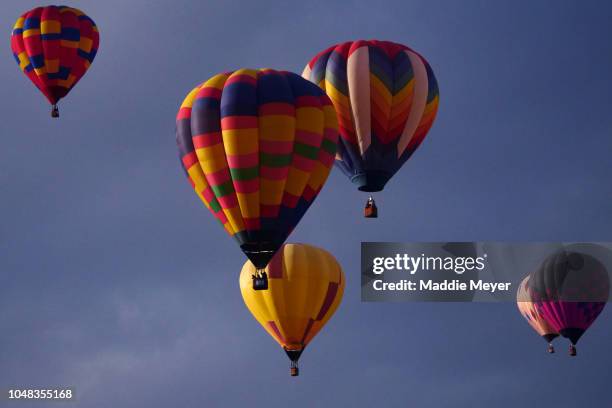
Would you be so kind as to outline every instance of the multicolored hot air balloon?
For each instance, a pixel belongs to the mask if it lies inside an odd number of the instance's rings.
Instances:
[[[99,35],[97,27],[93,20],[78,9],[64,6],[48,6],[35,8],[25,13],[17,19],[11,35],[11,46],[15,59],[22,70],[34,84],[45,96],[52,105],[52,117],[59,117],[58,101],[67,95],[89,68],[95,57],[99,46]]]
[[[517,305],[521,314],[527,321],[532,328],[548,343],[548,347],[547,351],[550,353],[554,353],[554,348],[552,344],[552,340],[559,336],[558,332],[553,328],[541,314],[533,301],[528,284],[529,276],[526,276],[520,284],[517,293]]]
[[[340,136],[336,164],[362,192],[380,192],[389,180],[412,155],[422,142],[433,123],[438,109],[439,93],[436,79],[430,66],[422,56],[406,46],[386,41],[364,40],[336,44],[317,55],[306,65],[302,75],[321,87],[331,98],[338,116]],[[377,217],[375,204],[370,197],[366,206],[366,217]]]
[[[272,259],[265,270],[269,278],[269,291],[253,291],[251,280],[256,268],[249,262],[245,263],[240,276],[240,287],[244,302],[254,317],[264,328],[283,348],[291,361],[291,376],[298,376],[298,361],[304,349],[329,320],[338,307],[342,299],[345,283],[344,273],[335,258],[325,250],[304,244],[285,244]]]
[[[554,330],[570,340],[570,355],[576,356],[576,343],[604,309],[609,296],[610,284],[606,267],[595,257],[583,253],[562,249],[551,255],[545,260],[540,268],[532,273],[528,283],[531,295],[538,312]]]
[[[192,90],[185,99],[178,112],[176,136],[182,165],[197,194],[230,235],[235,238],[243,251],[259,271],[263,269],[300,220],[320,191],[330,172],[337,146],[337,119],[331,102],[320,88],[296,74],[268,69],[242,69],[235,71],[216,75]],[[265,290],[266,280],[262,279],[253,282]]]

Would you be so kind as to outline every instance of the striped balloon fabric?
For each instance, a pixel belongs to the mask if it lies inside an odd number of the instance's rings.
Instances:
[[[229,233],[236,239],[245,253],[257,268],[263,268],[300,220],[319,192],[327,178],[334,161],[338,139],[336,115],[330,100],[320,88],[296,74],[265,69],[260,70],[242,69],[234,72],[218,74],[189,92],[180,108],[177,118],[177,140],[181,162],[196,193]]]
[[[336,165],[363,191],[381,191],[387,182],[410,157],[422,142],[433,123],[438,108],[439,96],[438,86],[432,70],[424,58],[406,46],[386,41],[363,41],[347,42],[333,46],[315,56],[304,69],[303,76],[320,86],[330,97],[337,112],[341,138],[339,143]]]
[[[14,56],[20,68],[48,99],[50,103],[54,105],[70,91],[85,73],[94,59],[99,45],[99,33],[94,21],[78,9],[64,6],[48,6],[34,8],[19,17],[13,29],[11,37],[11,45]]]

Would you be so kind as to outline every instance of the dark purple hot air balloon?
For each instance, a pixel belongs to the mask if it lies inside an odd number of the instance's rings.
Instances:
[[[529,284],[538,311],[553,329],[570,340],[570,355],[576,355],[575,345],[585,332],[592,324],[603,310],[608,299],[610,284],[607,270],[603,262],[597,257],[582,251],[575,251],[570,248],[566,248],[557,251],[548,257],[539,268],[530,275]]]

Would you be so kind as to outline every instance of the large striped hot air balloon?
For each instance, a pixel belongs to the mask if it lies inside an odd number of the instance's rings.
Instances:
[[[536,271],[532,272],[528,283],[531,295],[538,312],[555,331],[570,340],[570,355],[576,355],[576,343],[593,323],[603,310],[609,297],[610,285],[608,273],[605,265],[598,259],[590,254],[571,250],[570,247],[559,250],[548,257]]]
[[[286,244],[278,252],[265,269],[269,277],[269,291],[256,291],[252,289],[251,278],[255,271],[253,265],[248,262],[244,265],[240,277],[240,287],[244,302],[254,317],[281,346],[291,360],[291,376],[298,375],[298,360],[305,348],[336,311],[342,299],[345,283],[345,278],[341,267],[332,255],[323,249],[304,244]]]
[[[536,333],[542,337],[548,344],[548,353],[554,353],[554,348],[552,344],[552,340],[559,336],[556,330],[552,327],[541,313],[539,309],[534,302],[532,298],[528,284],[529,276],[527,276],[522,281],[519,286],[517,293],[517,304],[519,311]]]
[[[95,57],[99,46],[99,35],[97,27],[93,20],[81,11],[75,8],[63,6],[47,6],[32,9],[18,18],[11,35],[11,48],[18,65],[34,84],[44,95],[52,105],[52,117],[59,117],[59,111],[57,107],[58,101],[67,95],[89,68]]]
[[[242,69],[237,71],[215,75],[192,90],[181,105],[177,118],[177,140],[181,162],[196,193],[230,235],[236,239],[241,248],[257,269],[263,269],[302,217],[318,194],[327,178],[334,160],[337,144],[337,119],[331,102],[320,88],[296,74],[265,69]],[[255,282],[265,289],[266,281],[262,279]]]
[[[406,46],[386,41],[366,40],[336,44],[317,55],[306,65],[302,75],[324,89],[331,99],[338,114],[340,138],[336,160],[336,164],[362,192],[380,192],[389,180],[412,155],[422,142],[433,123],[438,108],[439,94],[436,79],[427,61],[420,55]],[[366,207],[366,217],[376,217],[375,202],[370,198]]]

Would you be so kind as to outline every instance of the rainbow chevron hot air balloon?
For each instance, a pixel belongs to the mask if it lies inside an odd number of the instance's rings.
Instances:
[[[58,101],[67,95],[89,68],[95,57],[99,46],[99,35],[97,27],[93,20],[78,9],[64,6],[47,6],[35,8],[23,14],[16,22],[11,35],[11,47],[17,63],[22,70],[53,106],[52,111],[52,117],[59,117],[59,112],[57,106]]]
[[[258,269],[264,268],[313,202],[326,180],[333,164],[337,143],[337,119],[331,102],[320,88],[296,74],[268,69],[243,69],[216,75],[192,90],[181,105],[177,118],[177,140],[181,162],[196,193],[230,235],[234,237],[243,251]]]
[[[422,142],[433,123],[438,109],[439,93],[437,82],[430,66],[423,57],[406,46],[386,41],[367,40],[336,44],[317,55],[306,65],[302,75],[321,87],[331,98],[338,115],[340,137],[336,164],[361,191],[372,192],[381,191],[389,180],[412,155]],[[375,212],[366,216],[376,217]]]

